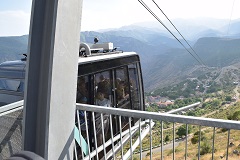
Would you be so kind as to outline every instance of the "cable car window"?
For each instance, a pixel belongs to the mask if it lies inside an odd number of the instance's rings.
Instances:
[[[89,100],[88,87],[88,77],[86,76],[81,76],[79,77],[78,77],[77,81],[77,85],[76,102],[78,103],[89,104]],[[80,110],[78,111],[79,115],[78,114],[81,128],[81,132],[82,136],[86,139],[86,128],[85,115],[84,111]],[[90,113],[86,112],[87,113],[86,117],[87,116],[88,125],[90,124],[89,119],[90,119],[89,114]],[[77,120],[78,120],[77,115],[76,114],[75,122],[76,120],[76,126],[78,122]]]
[[[20,85],[20,81],[18,80],[3,79],[0,79],[0,89],[12,91],[18,91],[18,89]]]
[[[24,92],[24,81],[21,81],[17,90],[17,91],[22,92]]]
[[[6,87],[4,80],[0,79],[0,89],[5,89]]]
[[[116,93],[117,107],[120,108],[131,109],[130,99],[129,94],[129,81],[127,67],[123,67],[116,69],[116,71],[115,75],[116,75],[115,79]]]
[[[78,103],[82,103],[86,104],[89,103],[88,85],[88,77],[86,76],[80,76],[79,78],[78,76],[77,85],[77,93],[76,102]]]
[[[131,104],[129,92],[129,78],[128,73],[127,66],[126,66],[119,68],[115,69],[115,82],[116,104],[117,108],[132,109]],[[130,127],[128,125],[129,121],[128,117],[122,117],[121,119],[122,129],[124,130]],[[119,131],[120,129],[121,128],[117,127],[116,131]]]
[[[132,101],[132,105],[133,109],[138,110],[142,110],[140,103],[141,98],[140,97],[140,90],[139,85],[140,87],[139,78],[139,77],[137,69],[137,65],[135,64],[130,64],[132,65],[128,65],[129,72],[130,84],[131,97]]]
[[[98,93],[102,93],[104,95],[103,98],[108,99],[111,103],[112,99],[112,95],[111,93],[112,89],[112,85],[111,82],[112,84],[111,72],[109,71],[106,71],[102,72],[95,74],[95,78],[94,82],[95,88],[95,104],[98,105],[101,103],[98,104],[99,100]],[[103,104],[102,106],[104,106]]]
[[[111,70],[107,71],[106,71],[98,73],[94,75],[94,87],[95,85],[94,94],[94,104],[100,106],[109,107],[113,107],[112,98],[112,77]],[[101,115],[100,113],[96,113],[95,116],[95,122],[97,137],[97,142],[98,146],[102,145],[103,143],[102,127],[101,122]],[[109,122],[110,124],[109,115],[107,114],[103,114],[103,123],[104,127],[105,139],[109,139],[110,135],[108,134],[109,130]],[[101,152],[100,155],[102,154]]]

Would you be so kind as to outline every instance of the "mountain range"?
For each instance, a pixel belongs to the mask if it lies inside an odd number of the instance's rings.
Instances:
[[[80,42],[93,43],[94,37],[98,37],[100,43],[107,42],[111,42],[122,51],[132,51],[136,52],[140,55],[143,73],[145,91],[152,91],[156,89],[170,85],[170,84],[179,82],[187,78],[206,73],[212,70],[221,68],[232,65],[240,61],[240,19],[229,22],[229,20],[204,19],[198,20],[182,20],[178,19],[173,22],[178,29],[187,41],[187,44],[181,36],[177,35],[177,32],[168,26],[171,31],[178,39],[177,40],[165,29],[155,22],[150,22],[140,23],[122,27],[117,29],[113,29],[97,31],[89,31],[81,32]],[[0,62],[11,60],[20,59],[22,54],[27,52],[28,35],[13,37],[0,37]],[[211,25],[207,26],[207,22],[211,22]],[[179,43],[180,41],[185,47],[185,48]],[[188,45],[191,45],[192,50]],[[198,62],[204,62],[201,64]]]

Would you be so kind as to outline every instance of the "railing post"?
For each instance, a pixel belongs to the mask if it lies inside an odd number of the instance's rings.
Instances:
[[[24,150],[32,151],[45,158],[46,159],[73,159],[74,130],[74,126],[76,99],[77,69],[80,39],[80,29],[82,0],[33,0],[29,39],[25,87],[24,104],[23,146]]]

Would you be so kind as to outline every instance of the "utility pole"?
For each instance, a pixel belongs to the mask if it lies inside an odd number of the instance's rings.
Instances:
[[[61,159],[73,159],[74,130],[76,99],[77,73],[80,38],[80,30],[82,7],[82,0],[33,0],[31,18],[27,62],[24,101],[24,113],[23,136],[23,149],[34,152],[39,155],[48,160]]]

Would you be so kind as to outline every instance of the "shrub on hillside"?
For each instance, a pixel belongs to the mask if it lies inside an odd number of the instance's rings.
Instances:
[[[199,139],[199,131],[197,131],[196,133],[195,131],[193,138],[191,140],[192,144],[194,144],[198,143]],[[204,134],[205,133],[201,131],[201,141],[205,140],[206,138]]]
[[[187,126],[183,125],[179,127],[176,133],[179,137],[181,137],[185,135],[186,135],[186,127]],[[192,129],[192,127],[190,126],[188,126],[188,134],[191,133]]]
[[[212,151],[211,147],[205,140],[201,146],[200,155],[204,155],[205,154],[213,152]]]
[[[240,110],[239,110],[237,111],[236,111],[232,114],[227,117],[229,120],[238,120],[236,121],[240,120]]]

